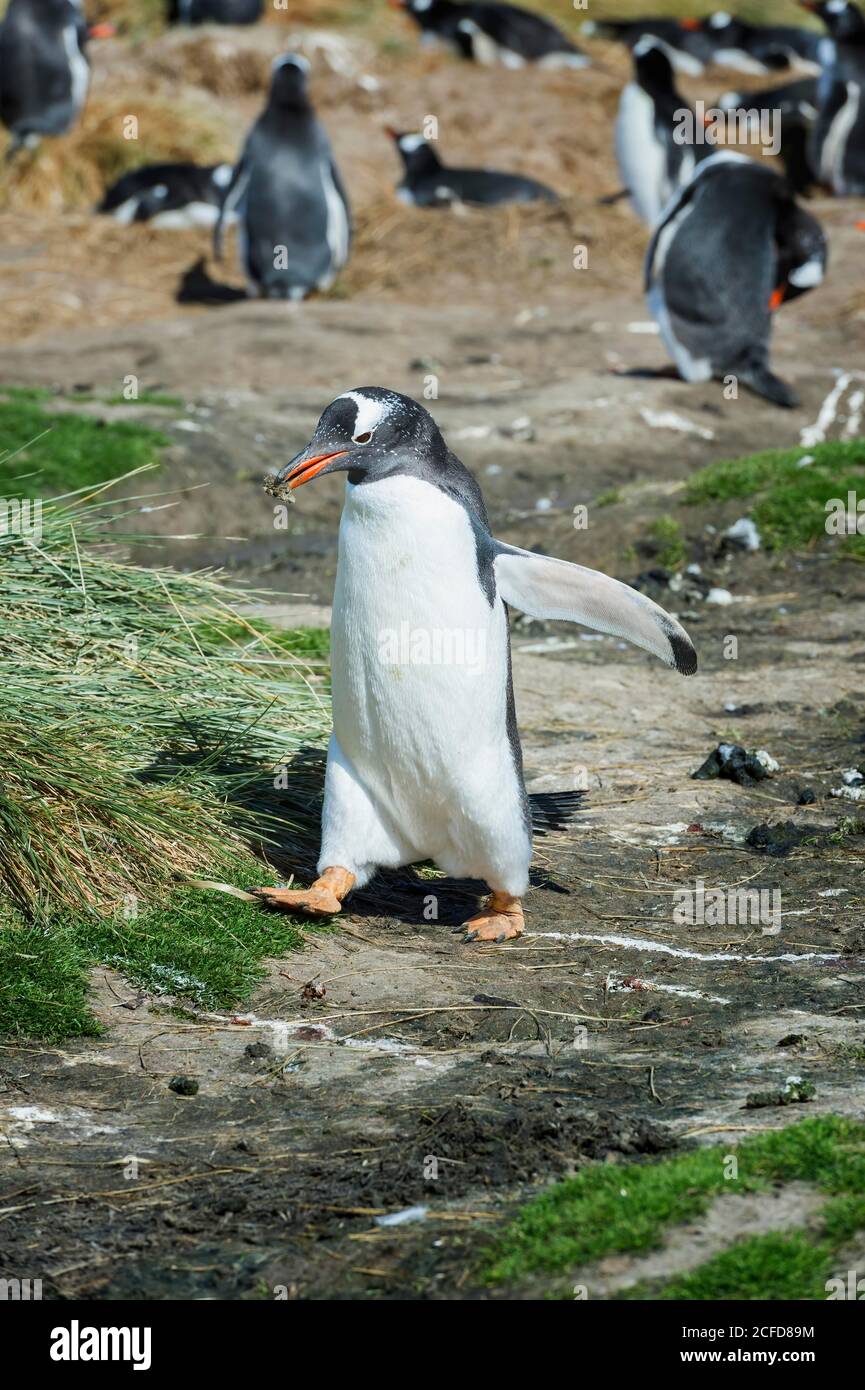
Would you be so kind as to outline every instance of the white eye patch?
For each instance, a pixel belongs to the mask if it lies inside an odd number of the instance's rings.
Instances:
[[[379,424],[391,414],[391,403],[387,400],[376,399],[365,396],[358,392],[347,392],[337,399],[350,399],[355,403],[357,410],[352,437],[355,442],[370,442],[366,440],[361,440],[361,436],[371,435]]]

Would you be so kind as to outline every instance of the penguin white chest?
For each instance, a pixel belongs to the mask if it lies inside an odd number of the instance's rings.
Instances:
[[[435,486],[410,476],[398,476],[348,487],[341,525],[332,632],[334,730],[340,745],[374,796],[396,810],[412,842],[430,854],[441,819],[505,784],[510,792],[518,787],[507,729],[508,680],[507,612],[498,596],[491,603],[480,578],[474,532],[466,509]]]

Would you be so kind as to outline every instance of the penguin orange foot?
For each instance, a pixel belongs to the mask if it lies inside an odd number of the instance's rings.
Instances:
[[[493,892],[487,900],[481,912],[469,920],[461,929],[466,931],[465,941],[492,941],[498,943],[520,936],[524,930],[524,916],[520,899],[505,893]]]
[[[315,917],[335,915],[341,911],[342,902],[354,884],[356,876],[340,866],[333,866],[326,869],[308,889],[302,890],[264,887],[252,891],[268,905],[281,910],[297,912]]]

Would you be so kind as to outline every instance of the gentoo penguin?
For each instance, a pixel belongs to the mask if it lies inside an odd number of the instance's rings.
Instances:
[[[248,25],[259,21],[263,11],[263,0],[170,0],[168,16],[170,22],[192,25],[208,23],[216,23],[230,25]]]
[[[0,119],[13,135],[7,158],[23,145],[35,146],[44,135],[60,136],[68,132],[77,119],[85,103],[90,81],[90,67],[86,52],[88,32],[80,4],[71,0],[11,0],[0,30]]]
[[[404,202],[421,207],[445,207],[456,204],[494,205],[506,203],[537,201],[558,201],[557,195],[543,184],[527,177],[492,170],[450,167],[443,164],[429,141],[421,134],[390,131],[404,162],[404,177],[397,189],[398,195]]]
[[[821,283],[826,259],[826,242],[818,221],[797,205],[787,182],[767,165],[733,152],[720,151],[699,163],[691,180],[671,203],[654,233],[646,260],[646,288],[649,306],[682,377],[689,382],[734,376],[741,384],[778,405],[788,407],[799,403],[795,392],[769,370],[768,355],[772,309]]]
[[[701,27],[712,47],[712,63],[743,72],[756,74],[782,70],[792,66],[818,73],[820,69],[819,49],[821,37],[819,33],[794,26],[752,25],[723,11],[717,11],[701,22]]]
[[[676,89],[670,60],[653,36],[646,35],[633,47],[634,77],[622,90],[615,132],[615,150],[621,178],[637,215],[650,226],[654,225],[675,190],[690,179],[697,158],[711,152],[708,146],[684,143],[676,138],[676,133],[685,130],[680,115],[689,108]]]
[[[399,867],[431,858],[446,874],[483,879],[493,892],[482,911],[465,924],[468,939],[500,941],[523,932],[522,897],[528,886],[531,838],[511,678],[507,604],[537,617],[567,619],[627,639],[686,675],[696,671],[696,654],[688,636],[674,619],[636,590],[594,571],[499,542],[492,537],[482,495],[475,479],[450,450],[430,414],[412,399],[381,387],[362,387],[342,394],[325,409],[308,446],[265,485],[277,497],[331,471],[347,473],[332,621],[333,731],[328,749],[318,879],[306,890],[260,889],[268,905],[318,916],[337,913],[347,892],[366,883],[380,867]]]
[[[550,21],[539,14],[505,3],[454,3],[450,0],[389,0],[393,7],[403,9],[417,22],[426,41],[432,40],[454,48],[463,56],[485,65],[500,64],[514,69],[532,63],[551,68],[587,66],[591,60]]]
[[[804,7],[819,15],[829,29],[829,39],[825,41],[823,70],[818,85],[818,114],[811,133],[809,158],[818,180],[838,196],[860,196],[865,194],[865,17],[859,8],[846,0],[826,0],[822,3],[800,0]]]
[[[216,256],[221,260],[223,227],[227,214],[238,213],[241,258],[251,297],[301,299],[314,289],[327,290],[348,258],[351,231],[349,206],[326,133],[316,117],[307,93],[308,62],[295,54],[275,60],[267,106],[251,130],[225,195],[214,235]]]
[[[665,53],[675,70],[693,76],[701,74],[712,57],[712,44],[704,34],[698,21],[678,21],[658,16],[637,20],[610,20],[585,21],[581,27],[581,33],[587,36],[619,41],[632,50],[643,38],[651,38]]]
[[[215,226],[226,190],[232,179],[232,165],[201,166],[191,163],[167,163],[145,166],[126,173],[108,189],[97,209],[100,213],[112,215],[119,223],[149,222],[155,229],[180,229]]]
[[[722,94],[714,104],[723,111],[739,110],[752,113],[751,119],[757,126],[762,111],[779,111],[781,130],[780,155],[788,182],[797,194],[806,193],[814,183],[814,173],[811,167],[808,152],[811,131],[818,113],[817,101],[818,81],[817,77],[804,77],[773,87],[745,92],[729,91]]]

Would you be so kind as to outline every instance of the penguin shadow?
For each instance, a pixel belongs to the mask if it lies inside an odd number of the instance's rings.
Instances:
[[[137,774],[140,781],[163,784],[176,779],[181,772],[195,769],[217,778],[226,803],[242,814],[246,839],[253,853],[285,880],[293,876],[300,887],[316,878],[319,847],[319,830],[326,766],[326,749],[309,746],[300,747],[275,775],[253,753],[237,748],[226,749],[202,724],[184,729],[195,737],[197,748],[180,753],[165,749]],[[362,888],[352,892],[346,905],[347,915],[368,918],[390,916],[409,926],[458,926],[477,910],[490,889],[482,880],[426,877],[415,867],[394,870],[381,870]],[[581,791],[530,793],[529,806],[535,838],[563,832],[572,821],[586,793]],[[539,868],[530,871],[531,886],[568,895],[569,889],[554,881],[547,870]]]
[[[225,285],[213,279],[207,270],[206,259],[202,256],[183,272],[176,293],[176,302],[183,304],[217,305],[247,300],[247,296],[245,291],[236,287]]]

